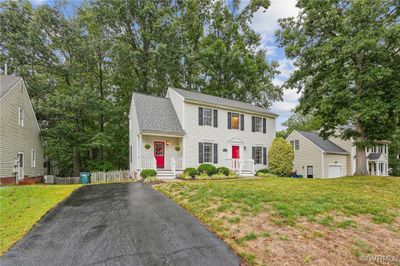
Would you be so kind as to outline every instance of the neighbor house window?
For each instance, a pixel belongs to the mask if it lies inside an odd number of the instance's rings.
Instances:
[[[31,152],[31,167],[36,167],[36,153],[35,149],[32,149]]]
[[[24,125],[24,110],[22,108],[18,108],[18,121],[19,125],[23,127]]]
[[[212,109],[204,108],[203,111],[203,125],[212,126]]]
[[[290,142],[290,143],[292,146],[294,150],[299,150],[299,140],[293,140],[291,141]]]

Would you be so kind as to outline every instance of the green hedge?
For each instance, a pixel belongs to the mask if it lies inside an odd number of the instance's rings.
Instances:
[[[190,167],[192,168],[187,168],[184,170],[184,174],[185,174],[193,178],[198,175],[198,170],[195,168],[194,168]]]
[[[224,174],[222,175],[228,176],[230,174],[230,170],[226,167],[218,167],[217,169],[217,173],[220,174]]]
[[[256,172],[256,176],[261,176],[261,174],[268,174],[269,173],[269,169],[265,168],[261,169],[260,169]]]
[[[149,177],[155,177],[157,175],[157,171],[153,169],[143,169],[140,173],[141,177],[144,179],[148,178]]]
[[[199,174],[204,173],[205,173],[209,176],[211,176],[217,173],[217,171],[216,167],[210,164],[201,164],[198,168],[198,172]]]

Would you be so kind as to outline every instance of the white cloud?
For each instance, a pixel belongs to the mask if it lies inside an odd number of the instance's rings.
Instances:
[[[294,102],[287,102],[283,101],[285,102],[274,102],[272,105],[271,110],[279,114],[290,114],[292,110],[296,107],[296,103]]]
[[[282,78],[286,80],[291,74],[295,68],[294,69],[293,61],[289,59],[285,58],[282,59],[277,61],[279,65],[278,69],[280,72],[279,77]]]
[[[275,31],[279,29],[278,19],[283,18],[297,16],[299,9],[295,7],[297,0],[271,0],[271,5],[267,10],[263,9],[255,13],[251,23],[252,27],[256,32],[261,34],[264,43],[267,41],[275,41]]]

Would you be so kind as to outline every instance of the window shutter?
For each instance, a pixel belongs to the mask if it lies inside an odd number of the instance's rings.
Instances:
[[[252,132],[255,132],[255,118],[256,117],[252,116]]]
[[[266,131],[266,118],[263,118],[263,132],[265,135]]]
[[[216,143],[214,143],[213,146],[214,162],[216,164],[218,164],[218,144]]]
[[[244,116],[242,113],[240,116],[240,126],[242,131],[244,131]]]
[[[198,108],[199,114],[198,112],[199,117],[198,120],[199,126],[203,126],[203,108],[201,107]]]
[[[256,147],[254,146],[252,146],[252,159],[255,160],[255,151]]]
[[[199,143],[199,163],[203,163],[203,143]]]
[[[228,129],[231,129],[231,125],[232,113],[230,112],[228,112]]]
[[[218,125],[218,110],[213,110],[213,113],[214,127],[216,127],[217,129]]]
[[[267,163],[267,151],[266,147],[263,147],[263,165],[266,165]]]

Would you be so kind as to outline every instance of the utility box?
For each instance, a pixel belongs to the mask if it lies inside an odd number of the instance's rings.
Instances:
[[[44,175],[44,180],[45,184],[54,184],[55,178],[55,176],[53,175]]]
[[[80,172],[80,183],[82,184],[86,184],[90,183],[90,173],[88,172]]]

